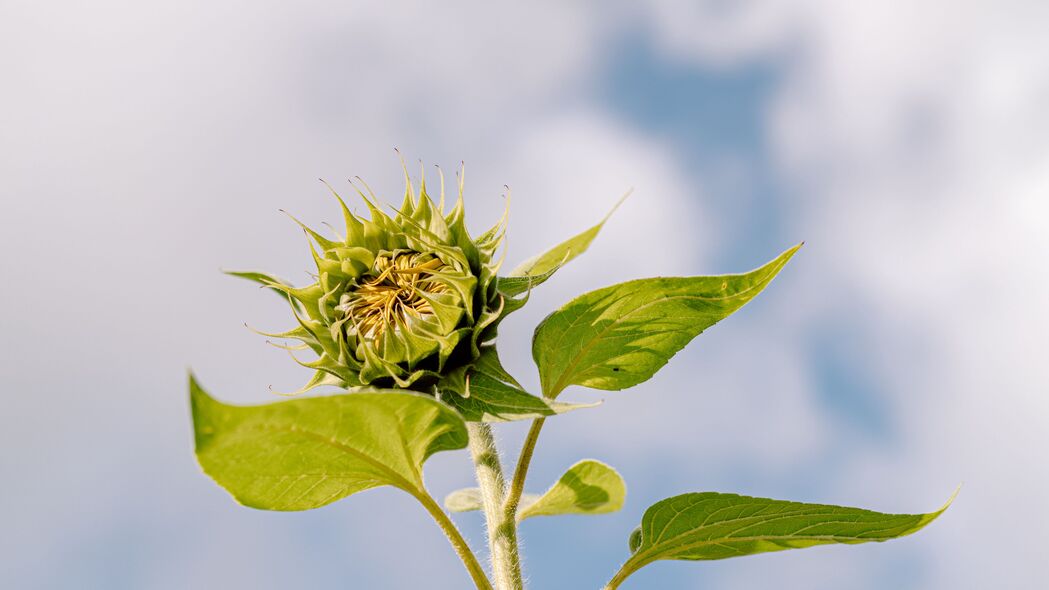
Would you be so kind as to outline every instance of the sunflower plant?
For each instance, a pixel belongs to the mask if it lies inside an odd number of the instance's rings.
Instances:
[[[731,275],[651,278],[618,283],[578,296],[547,316],[536,328],[531,346],[541,388],[531,393],[501,365],[496,347],[499,322],[526,304],[531,291],[588,248],[608,218],[502,275],[500,252],[507,225],[507,214],[481,235],[471,236],[466,227],[461,174],[455,204],[446,208],[443,176],[436,203],[422,178],[417,190],[406,170],[406,192],[399,207],[385,211],[367,185],[357,191],[369,214],[357,215],[333,189],[343,217],[343,235],[324,235],[304,225],[315,269],[314,282],[301,287],[262,272],[229,272],[278,293],[291,308],[291,329],[266,335],[284,340],[296,361],[314,373],[296,395],[321,387],[339,391],[250,406],[232,406],[212,398],[191,374],[189,388],[197,460],[205,472],[244,506],[265,510],[296,511],[318,508],[368,489],[390,485],[414,497],[445,533],[477,589],[522,590],[525,586],[517,535],[521,522],[531,517],[610,513],[623,507],[627,486],[613,467],[593,459],[581,459],[541,493],[526,493],[528,468],[545,422],[559,414],[595,406],[558,400],[570,385],[620,391],[646,381],[697,335],[738,310],[765,289],[801,246],[793,246],[755,270]],[[820,545],[883,541],[914,533],[939,516],[946,507],[925,514],[888,514],[855,508],[793,502],[712,492],[676,495],[648,507],[634,531],[624,531],[625,560],[603,588],[614,590],[641,568],[660,560],[711,560]],[[423,465],[433,453],[468,449],[476,472],[476,484],[437,501],[424,484]],[[484,567],[451,518],[451,512],[483,511],[487,527],[489,567]],[[505,469],[492,425],[519,420],[532,421],[512,471]]]

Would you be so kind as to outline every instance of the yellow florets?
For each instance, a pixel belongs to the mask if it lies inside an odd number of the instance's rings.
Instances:
[[[449,287],[434,276],[446,265],[434,255],[415,252],[402,252],[394,255],[381,255],[377,257],[374,266],[376,274],[367,278],[358,286],[344,293],[336,309],[345,314],[359,337],[373,341],[378,348],[387,330],[410,330],[415,321],[428,319],[434,315],[432,295],[446,292]]]

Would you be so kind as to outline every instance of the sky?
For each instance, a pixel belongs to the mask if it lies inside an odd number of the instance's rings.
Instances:
[[[480,3],[183,1],[85,3],[5,0],[0,5],[0,265],[0,318],[9,337],[0,346],[0,587],[21,589],[420,588],[459,590],[470,582],[439,531],[410,497],[389,488],[369,491],[316,511],[284,514],[241,508],[201,473],[193,457],[185,377],[190,366],[210,392],[227,401],[260,404],[310,375],[243,326],[284,329],[292,319],[277,299],[220,273],[219,268],[263,269],[304,282],[311,261],[301,234],[280,208],[314,225],[339,216],[319,177],[346,192],[357,174],[392,202],[400,198],[402,175],[395,147],[411,162],[453,171],[465,161],[468,224],[480,232],[501,215],[507,185],[512,195],[507,261],[510,266],[597,222],[626,190],[635,189],[587,254],[559,272],[500,330],[503,362],[529,388],[539,383],[528,352],[532,328],[546,315],[582,291],[644,276],[718,274],[750,270],[803,239],[806,246],[759,298],[694,341],[649,382],[621,393],[568,389],[564,399],[605,402],[549,421],[528,484],[541,491],[579,458],[596,458],[615,466],[628,481],[627,505],[617,515],[534,518],[521,527],[530,589],[599,588],[627,556],[627,537],[652,502],[688,491],[717,491],[910,513],[934,510],[962,483],[957,502],[922,533],[890,543],[818,548],[715,562],[659,562],[638,572],[623,588],[883,589],[1030,588],[1049,575],[1044,451],[1049,445],[1049,61],[1048,4],[1036,1],[833,2],[829,0]],[[437,454],[427,465],[427,482],[436,497],[473,482],[466,452]],[[524,431],[517,423],[496,430],[507,460],[512,460]],[[479,514],[455,517],[476,548],[484,543]]]

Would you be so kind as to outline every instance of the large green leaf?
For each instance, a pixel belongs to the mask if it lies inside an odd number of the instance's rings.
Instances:
[[[763,290],[799,248],[800,243],[758,269],[744,274],[716,276],[653,278],[630,281],[589,292],[573,300],[546,318],[536,329],[533,341],[533,356],[538,366],[544,395],[553,399],[566,387],[572,384],[607,390],[624,389],[647,380],[677,352],[704,330],[736,311]]]
[[[630,544],[633,554],[607,588],[615,588],[630,574],[657,560],[712,560],[827,544],[851,544],[886,541],[914,533],[936,519],[951,502],[934,512],[926,514],[885,514],[857,508],[801,503],[708,492],[683,494],[656,503],[645,512],[640,529],[631,536]]]
[[[469,440],[464,422],[454,409],[428,396],[403,392],[371,392],[304,398],[255,406],[231,406],[213,399],[190,377],[190,392],[197,456],[201,468],[240,503],[253,508],[288,511],[316,508],[361,491],[385,485],[395,486],[417,497],[424,495],[422,465],[434,452],[464,448]]]
[[[525,494],[521,497],[517,518],[518,522],[536,516],[571,514],[602,514],[620,510],[625,500],[626,488],[621,476],[612,468],[596,460],[584,460],[573,465],[545,494]],[[465,488],[453,492],[444,499],[445,508],[453,512],[479,511],[483,509],[483,502],[479,488]]]
[[[629,192],[619,200],[608,214],[597,224],[548,250],[525,261],[512,270],[508,277],[500,278],[499,289],[504,295],[512,296],[521,293],[546,281],[559,268],[585,251],[596,237],[610,217],[630,193]]]
[[[583,404],[560,402],[535,396],[521,389],[495,379],[487,374],[477,372],[469,374],[467,396],[450,393],[444,396],[443,400],[457,410],[467,422],[500,422],[540,418],[554,415],[580,408],[592,407],[600,404],[595,403]]]

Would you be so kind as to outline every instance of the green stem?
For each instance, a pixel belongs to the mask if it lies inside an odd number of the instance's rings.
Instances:
[[[516,517],[521,497],[523,493],[525,482],[532,457],[542,428],[545,423],[545,418],[539,418],[533,421],[522,447],[514,473],[511,485],[504,506],[504,512],[507,517],[516,521]]]
[[[428,492],[423,492],[419,494],[413,494],[420,502],[434,519],[448,538],[456,552],[466,567],[478,590],[493,590],[492,586],[479,562],[467,543],[455,525],[444,511]]]
[[[492,570],[494,575],[495,585],[498,590],[524,590],[517,539],[516,522],[514,518],[507,518],[503,509],[506,491],[506,487],[498,452],[491,428],[488,424],[469,422],[467,426],[469,434],[470,449],[481,494],[488,532]]]
[[[634,554],[625,562],[613,577],[604,587],[602,590],[615,590],[631,575],[651,561],[643,560],[638,560],[638,555]]]
[[[617,573],[615,577],[611,580],[608,583],[602,590],[616,590],[625,579],[626,578],[621,569],[621,571]]]

